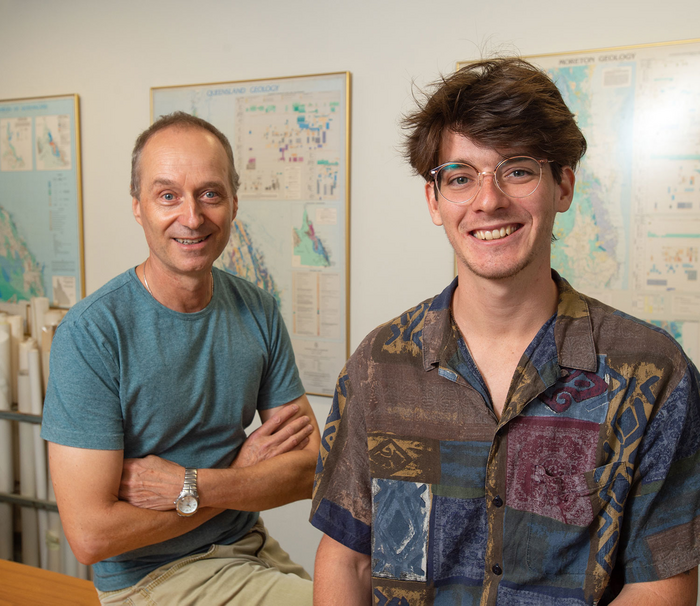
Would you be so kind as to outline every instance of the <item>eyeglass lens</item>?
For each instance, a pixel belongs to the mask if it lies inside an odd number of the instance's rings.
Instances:
[[[495,173],[496,184],[501,191],[508,196],[516,198],[524,198],[535,192],[540,182],[542,169],[541,165],[537,160],[527,157],[517,157],[507,159],[499,164]],[[437,186],[440,192],[447,200],[457,203],[467,202],[476,196],[481,186],[481,180],[484,174],[491,174],[490,172],[480,173],[473,167],[467,164],[457,163],[450,163],[442,167],[435,176]]]

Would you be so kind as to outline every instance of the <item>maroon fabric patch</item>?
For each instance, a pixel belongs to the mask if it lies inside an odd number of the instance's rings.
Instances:
[[[520,417],[509,424],[507,460],[507,504],[511,507],[554,519],[564,523],[585,526],[592,522],[594,515],[590,494],[597,490],[589,487],[588,477],[593,473],[600,426],[592,422],[566,418],[536,417]]]

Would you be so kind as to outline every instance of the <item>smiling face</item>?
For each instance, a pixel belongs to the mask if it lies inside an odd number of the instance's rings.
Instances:
[[[132,199],[133,212],[137,221],[142,225],[150,251],[149,272],[152,263],[155,270],[173,274],[188,275],[206,274],[226,246],[237,207],[237,199],[232,193],[228,171],[228,159],[221,144],[214,135],[200,128],[184,127],[170,127],[155,133],[147,142],[142,152],[140,163],[140,200]]]
[[[551,235],[556,213],[567,211],[573,198],[574,174],[570,168],[564,167],[561,183],[555,183],[549,165],[545,165],[539,186],[535,192],[526,198],[511,198],[499,191],[490,175],[484,175],[482,188],[474,199],[462,205],[451,203],[436,192],[433,181],[426,184],[426,196],[433,223],[444,226],[447,236],[455,251],[460,275],[465,272],[477,277],[497,280],[509,278],[528,271],[534,276],[550,269]],[[523,154],[524,150],[514,149],[501,153],[493,149],[481,147],[465,136],[449,132],[442,137],[440,162],[459,162],[471,164],[479,171],[492,171],[506,157]]]

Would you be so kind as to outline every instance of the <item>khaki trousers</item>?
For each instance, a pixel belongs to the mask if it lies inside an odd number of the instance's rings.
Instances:
[[[260,519],[255,526],[239,541],[231,545],[213,545],[208,552],[176,560],[156,569],[134,586],[110,592],[98,592],[102,605],[145,606],[182,606],[191,605],[214,606],[221,605],[244,606],[312,606],[312,581],[303,568],[292,561],[276,540],[269,536]]]

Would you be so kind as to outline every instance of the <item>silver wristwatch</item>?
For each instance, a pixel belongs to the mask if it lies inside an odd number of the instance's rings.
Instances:
[[[185,473],[183,489],[174,503],[178,515],[185,517],[191,516],[197,511],[199,504],[199,499],[197,489],[197,469],[191,468],[186,468]]]

